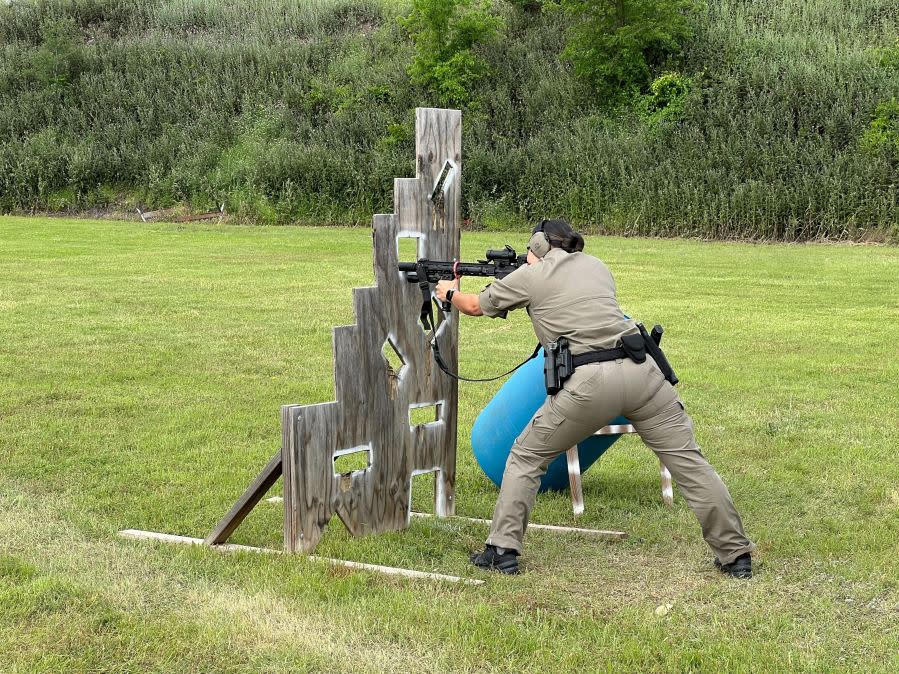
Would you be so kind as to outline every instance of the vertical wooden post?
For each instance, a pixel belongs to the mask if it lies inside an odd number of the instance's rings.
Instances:
[[[282,408],[282,449],[284,485],[285,549],[310,553],[335,512],[354,536],[408,527],[412,474],[435,471],[435,512],[443,517],[454,514],[458,384],[435,366],[427,335],[418,322],[422,298],[418,285],[408,283],[398,270],[398,240],[405,237],[417,240],[417,256],[437,260],[458,259],[460,247],[461,173],[461,115],[458,110],[416,109],[416,178],[396,178],[394,189],[395,214],[373,217],[373,258],[376,287],[353,289],[356,325],[335,327],[333,339],[336,401],[315,405],[287,405]],[[458,316],[455,312],[441,321],[437,332],[441,353],[451,369],[457,368]],[[341,475],[334,471],[334,455],[352,452],[367,453],[368,468]],[[434,422],[412,426],[410,408],[433,405],[441,414]],[[382,354],[389,347],[402,363],[396,371]]]

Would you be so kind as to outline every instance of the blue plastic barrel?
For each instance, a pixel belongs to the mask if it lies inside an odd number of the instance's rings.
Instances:
[[[474,423],[472,430],[472,449],[477,462],[490,480],[500,487],[507,459],[515,439],[522,431],[546,398],[543,369],[543,350],[536,358],[531,360],[514,373],[482,411]],[[582,475],[621,435],[601,436],[590,436],[578,444],[579,461]],[[564,453],[551,462],[541,482],[540,491],[566,489],[569,485],[567,461]],[[623,416],[613,420],[606,421],[612,424],[625,424],[629,423]]]

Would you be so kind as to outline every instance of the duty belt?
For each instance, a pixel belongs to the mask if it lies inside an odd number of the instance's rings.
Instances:
[[[564,383],[574,372],[579,367],[586,364],[628,358],[639,364],[645,362],[648,354],[653,358],[664,376],[673,386],[678,380],[658,345],[663,331],[661,326],[655,326],[651,335],[646,331],[644,325],[637,323],[638,333],[625,335],[620,338],[620,346],[609,349],[604,349],[576,355],[571,354],[568,341],[564,336],[546,346],[545,350],[544,375],[547,395],[554,395],[562,389]]]
[[[572,365],[576,368],[589,363],[604,362],[619,359],[628,358],[628,354],[624,349],[619,347],[619,348],[606,349],[575,355],[572,356]]]

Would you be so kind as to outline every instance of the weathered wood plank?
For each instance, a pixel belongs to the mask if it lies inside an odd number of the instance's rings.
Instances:
[[[318,405],[282,407],[282,438],[284,450],[284,493],[285,547],[288,551],[311,553],[335,513],[354,536],[408,527],[412,474],[435,470],[435,512],[443,516],[454,513],[458,383],[435,368],[427,337],[418,322],[421,294],[417,285],[407,283],[397,269],[399,236],[417,237],[420,256],[445,260],[458,259],[460,247],[461,159],[461,116],[459,111],[420,109],[416,111],[416,178],[396,179],[394,188],[395,214],[373,217],[373,262],[376,287],[353,289],[356,324],[333,329],[335,401]],[[364,445],[372,451],[369,468],[339,476],[333,469],[334,453]],[[441,352],[450,368],[457,367],[458,314],[442,321],[438,333]],[[439,405],[441,417],[432,423],[410,426],[409,406]],[[388,339],[404,364],[397,373],[382,354]],[[440,185],[441,170],[450,165]],[[437,185],[439,198],[431,199]]]
[[[317,556],[308,556],[310,560],[326,563],[330,565],[385,574],[394,575],[417,579],[435,580],[473,585],[481,585],[486,581],[430,572],[425,572],[409,569],[370,564]],[[197,545],[204,545],[206,541],[197,538],[147,531],[129,529],[118,532],[120,537],[132,540],[145,540],[176,544]],[[210,547],[219,552],[250,552],[264,554],[283,554],[284,550],[278,550],[233,544],[218,544]]]
[[[204,541],[207,545],[224,544],[249,513],[281,476],[282,472],[282,451],[279,449],[226,515],[216,525]]]
[[[601,530],[582,528],[540,524],[529,523],[527,528],[558,533],[570,533],[600,538],[610,540],[623,540],[627,538],[628,534],[622,531],[608,530]],[[477,518],[473,518],[458,516],[452,516],[456,519],[461,519],[466,521],[490,525],[492,520]],[[422,518],[434,517],[435,515],[428,513],[411,512],[411,516]]]

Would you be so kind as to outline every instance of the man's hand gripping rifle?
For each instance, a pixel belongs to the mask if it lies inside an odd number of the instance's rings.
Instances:
[[[432,292],[430,286],[441,280],[454,280],[464,276],[493,277],[500,279],[527,264],[527,255],[516,255],[516,251],[507,244],[503,250],[486,250],[486,259],[473,263],[441,261],[434,261],[422,258],[416,262],[399,262],[399,271],[404,273],[407,281],[411,283],[418,283],[422,293],[422,303],[420,319],[424,328],[431,331],[430,342],[436,362],[442,371],[453,378],[466,381],[492,381],[511,373],[521,365],[497,377],[486,379],[473,379],[462,377],[449,371],[440,354],[436,336],[436,326],[431,305]],[[439,307],[447,314],[451,309],[450,302],[441,302]],[[537,349],[531,357],[537,354]]]

